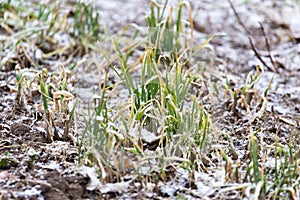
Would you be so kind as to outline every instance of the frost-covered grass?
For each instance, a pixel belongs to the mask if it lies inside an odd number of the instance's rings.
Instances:
[[[299,199],[299,155],[296,124],[284,118],[276,117],[290,126],[289,138],[284,141],[278,134],[281,127],[277,127],[272,136],[272,143],[266,146],[264,140],[270,132],[263,123],[271,115],[266,111],[272,80],[266,88],[258,88],[258,83],[264,72],[263,67],[257,66],[256,71],[247,76],[243,85],[232,87],[226,78],[214,82],[200,70],[206,68],[195,58],[219,34],[212,34],[199,44],[194,39],[193,17],[192,8],[187,1],[178,2],[177,6],[171,8],[167,2],[150,1],[149,15],[145,19],[147,27],[126,26],[119,35],[108,37],[100,33],[99,13],[92,5],[79,2],[65,9],[58,3],[50,5],[13,1],[0,2],[1,29],[5,32],[5,40],[1,47],[1,69],[6,70],[12,66],[16,71],[16,88],[18,105],[26,106],[32,93],[39,92],[40,98],[37,108],[47,125],[49,141],[71,138],[78,147],[78,164],[95,167],[103,184],[110,183],[113,187],[122,182],[126,188],[121,192],[130,193],[129,187],[135,187],[131,193],[139,193],[138,188],[148,191],[162,193],[161,188],[165,186],[172,188],[171,182],[175,181],[178,188],[183,180],[185,190],[181,189],[170,194],[179,198],[200,197],[225,199],[233,194],[238,198],[269,199]],[[84,127],[76,138],[70,136],[76,130],[76,105],[71,82],[74,69],[83,57],[96,52],[100,63],[99,92],[95,94],[89,106],[88,114],[84,115]],[[215,118],[214,108],[217,104],[215,98],[226,107],[223,111],[238,121],[243,114],[245,120],[238,125],[234,122],[226,124],[228,130],[243,129],[239,142],[232,140],[237,137],[219,127],[219,123]],[[51,73],[42,61],[52,59],[63,60]],[[213,192],[207,197],[199,187],[202,183]],[[117,106],[115,100],[124,89],[126,95]],[[61,44],[59,38],[68,35],[68,44]],[[42,57],[37,57],[33,52],[37,49],[43,51]],[[111,187],[99,191],[105,194],[114,191]],[[237,142],[247,144],[241,149],[236,147]],[[109,80],[112,76],[119,78],[114,84]],[[180,179],[180,173],[188,176],[185,180]],[[204,73],[213,73],[213,68]],[[199,174],[206,174],[202,180]],[[104,42],[110,45],[104,47]]]

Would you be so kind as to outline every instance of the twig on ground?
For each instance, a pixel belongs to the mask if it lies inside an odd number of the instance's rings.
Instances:
[[[236,10],[231,0],[228,0],[229,3],[231,8],[232,8],[233,11],[239,23],[243,28],[249,37],[250,35],[251,37],[251,33],[250,32],[243,22],[239,16],[239,15]]]
[[[252,49],[255,54],[255,55],[266,68],[271,71],[275,71],[270,67],[269,67],[261,57],[259,53],[257,51],[250,36],[248,38]]]
[[[263,26],[261,22],[259,22],[261,30],[264,36],[265,40],[265,42],[269,56],[271,62],[273,66],[275,71],[277,71],[277,67],[275,66],[277,66],[273,59],[270,48],[269,41],[266,34]]]
[[[239,15],[236,10],[231,0],[228,0],[229,3],[237,19],[239,24],[243,27],[244,31],[247,33],[250,43],[251,47],[255,54],[255,55],[266,68],[271,71],[274,72],[274,70],[265,63],[256,49],[251,38],[251,33],[247,27],[245,25],[239,16]],[[267,41],[266,43],[268,51],[270,50],[269,48],[269,44]],[[265,35],[264,30],[262,29],[266,40],[267,40],[266,36]],[[274,66],[275,68],[275,66],[272,61],[272,63]],[[271,55],[270,56],[271,58]]]

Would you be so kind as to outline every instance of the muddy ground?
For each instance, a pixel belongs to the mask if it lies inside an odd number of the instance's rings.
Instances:
[[[300,20],[300,3],[296,1],[266,1],[252,0],[247,2],[243,1],[233,1],[236,10],[244,26],[243,28],[228,1],[191,1],[194,16],[195,36],[195,44],[198,44],[208,35],[220,32],[221,34],[210,42],[210,49],[207,54],[214,59],[205,62],[206,66],[204,70],[213,71],[215,75],[209,78],[223,82],[226,76],[232,88],[240,89],[250,71],[255,72],[255,66],[260,65],[264,70],[264,74],[258,83],[257,92],[259,96],[268,86],[273,77],[273,81],[269,91],[268,102],[265,113],[259,121],[254,122],[259,128],[268,131],[270,137],[266,137],[265,145],[274,142],[273,133],[277,132],[284,143],[288,143],[289,135],[293,133],[295,140],[299,140],[300,88]],[[78,166],[78,149],[72,140],[48,142],[46,135],[42,117],[37,111],[37,106],[31,103],[26,109],[20,107],[16,100],[17,93],[11,88],[16,88],[15,81],[15,70],[5,65],[0,72],[0,193],[0,199],[80,199],[119,198],[129,199],[152,198],[156,199],[173,198],[175,193],[165,188],[179,187],[180,184],[173,184],[169,182],[159,186],[151,192],[133,185],[117,192],[113,187],[123,187],[115,185],[102,185],[97,177],[97,173],[92,167],[84,166]],[[111,34],[118,34],[125,25],[132,23],[145,28],[144,16],[149,12],[147,0],[139,1],[128,0],[124,1],[114,0],[95,3],[99,11],[101,19]],[[231,153],[236,156],[242,161],[246,158],[247,140],[246,131],[249,118],[243,111],[233,114],[226,109],[226,100],[221,96],[213,98],[211,109],[212,118],[217,128],[230,134],[235,148]],[[85,108],[86,104],[96,91],[98,83],[98,70],[92,67],[86,68],[79,66],[74,73],[74,88],[75,94],[78,98],[78,113]],[[199,184],[192,189],[188,183],[179,189],[188,198],[219,198],[218,191],[209,184],[205,186],[206,190]],[[79,116],[79,124],[78,133],[74,132],[75,139],[84,125]],[[115,98],[123,98],[124,94],[121,90]],[[258,53],[256,56],[250,43],[250,39]],[[0,59],[4,58],[8,52],[1,52]],[[270,44],[269,51],[266,44],[266,36]],[[6,32],[0,29],[1,35],[5,36]],[[178,182],[185,181],[176,176]],[[261,27],[264,27],[265,37]]]

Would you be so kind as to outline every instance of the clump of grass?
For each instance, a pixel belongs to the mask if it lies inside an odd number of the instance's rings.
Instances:
[[[227,181],[231,183],[239,184],[242,192],[241,196],[245,196],[246,198],[261,199],[298,199],[297,189],[299,186],[299,176],[297,173],[298,165],[294,158],[300,153],[292,147],[297,145],[293,139],[290,139],[290,144],[284,145],[278,141],[278,133],[274,134],[275,142],[271,145],[265,145],[263,144],[266,134],[270,134],[265,128],[261,128],[259,123],[265,116],[268,100],[268,94],[270,90],[273,78],[258,99],[258,90],[256,90],[256,85],[263,74],[263,70],[257,66],[256,73],[249,73],[243,87],[239,90],[231,90],[228,83],[227,89],[231,91],[232,104],[230,104],[236,108],[230,109],[233,115],[241,114],[241,110],[246,110],[244,117],[247,118],[249,129],[249,141],[246,165],[240,163],[238,156],[234,150],[231,151],[231,156],[236,160],[234,164],[230,157],[223,153],[224,158],[226,162],[225,169],[227,176]],[[231,149],[234,149],[232,140],[228,134],[227,138]],[[293,133],[289,133],[291,138]],[[277,130],[278,132],[280,129],[280,125]]]
[[[100,39],[100,33],[99,35],[100,30],[99,13],[98,13],[96,8],[90,3],[88,3],[84,1],[79,1],[76,6],[76,8],[74,12],[74,18],[73,27],[71,28],[72,32],[72,36],[77,40],[79,41],[79,45],[83,47],[86,54],[89,50],[98,39]]]
[[[160,55],[170,54],[171,59],[176,59],[176,55],[177,56],[182,53],[181,51],[183,50],[191,53],[193,48],[193,24],[192,11],[189,2],[185,1],[180,2],[178,9],[177,14],[175,14],[175,19],[173,19],[174,14],[172,6],[167,10],[170,12],[166,13],[168,1],[162,4],[151,0],[150,3],[150,15],[146,18],[146,22],[149,29],[149,46],[152,47],[155,54],[156,61]],[[188,45],[187,40],[186,33],[188,29],[186,29],[182,19],[182,10],[184,5],[187,7],[189,15],[189,24],[190,38],[190,42]]]
[[[37,5],[32,2],[14,2],[8,1],[1,3],[0,14],[4,15],[6,13],[5,17],[1,21],[1,26],[6,33],[7,39],[5,43],[0,46],[3,51],[8,52],[15,52],[15,56],[8,54],[1,64],[14,65],[19,64],[23,67],[33,67],[37,68],[40,63],[43,63],[42,59],[59,59],[63,55],[67,57],[65,63],[71,63],[71,59],[76,55],[82,55],[89,52],[92,49],[96,51],[94,43],[98,40],[100,36],[99,32],[100,30],[99,15],[94,7],[90,4],[82,2],[77,2],[72,8],[63,2],[57,2],[50,5],[43,3]],[[36,52],[36,48],[42,51],[42,57],[37,60],[31,56],[32,51]],[[63,37],[64,33],[70,35],[65,44],[61,44],[58,38]],[[63,7],[67,9],[64,10],[60,9]],[[28,43],[33,44],[29,46]]]
[[[275,155],[270,158],[268,153],[268,155],[263,155],[262,152],[266,152],[265,147],[258,142],[256,138],[257,133],[253,132],[250,136],[250,144],[251,158],[252,160],[247,169],[246,175],[244,179],[245,182],[248,181],[252,184],[248,188],[250,192],[246,195],[251,196],[256,199],[287,199],[297,199],[297,187],[299,187],[299,182],[298,165],[295,160],[295,156],[298,156],[299,152],[293,152],[293,147],[289,145],[285,146],[277,142],[272,146],[272,151]]]
[[[269,169],[269,171],[266,175],[266,179],[274,179],[274,181],[270,182],[266,187],[265,195],[269,198],[283,198],[288,196],[291,199],[297,199],[299,194],[297,194],[297,189],[299,186],[299,178],[297,158],[300,152],[293,152],[293,148],[291,145],[283,146],[276,142],[275,146],[275,166],[273,166],[273,169]]]
[[[42,37],[44,35],[46,36],[44,37],[52,38],[56,32],[57,33],[61,28],[61,26],[65,23],[59,22],[58,23],[59,13],[55,12],[55,9],[57,9],[59,5],[57,3],[52,5],[50,8],[46,7],[48,6],[42,3],[43,4],[40,4],[39,11],[37,14],[36,19],[48,25],[47,29],[46,30],[41,32]]]
[[[49,5],[42,3],[37,5],[32,2],[15,2],[8,1],[1,2],[0,11],[1,15],[5,13],[5,17],[1,21],[1,25],[8,39],[1,47],[8,55],[1,61],[1,65],[6,66],[6,70],[13,70],[16,65],[17,71],[17,97],[19,105],[24,108],[28,108],[27,101],[33,101],[32,94],[38,92],[41,96],[42,105],[38,107],[39,111],[43,113],[44,119],[47,123],[47,129],[49,142],[59,138],[65,140],[70,136],[69,132],[72,126],[75,109],[75,105],[70,105],[74,102],[74,98],[67,86],[68,82],[67,71],[72,71],[76,65],[70,66],[68,70],[61,66],[54,68],[54,72],[48,72],[47,59],[52,58],[61,60],[60,55],[67,55],[65,63],[70,63],[73,56],[84,48],[88,49],[92,42],[97,40],[99,35],[97,34],[99,30],[98,15],[93,7],[90,5],[78,2],[75,7],[68,12],[69,6],[64,13],[60,7],[67,7],[63,2],[59,2]],[[58,40],[54,38],[59,34],[65,33],[71,35],[70,43],[61,47]],[[34,58],[37,49],[42,50],[40,59]],[[87,25],[78,27],[78,23]],[[74,16],[70,16],[74,8]],[[83,48],[83,40],[86,41]],[[69,21],[69,17],[74,18]]]
[[[17,99],[21,107],[27,108],[27,100],[32,98],[32,91],[38,91],[41,96],[42,104],[38,107],[39,111],[43,113],[44,119],[48,124],[48,140],[53,142],[53,139],[60,139],[61,137],[65,140],[69,137],[70,122],[72,121],[75,109],[75,104],[70,109],[69,103],[73,101],[73,95],[69,92],[67,87],[68,81],[65,70],[63,66],[59,66],[61,72],[58,78],[56,72],[49,73],[45,68],[41,70],[25,69],[17,69],[17,75],[16,77],[18,89],[17,92]],[[62,136],[59,136],[58,131],[55,127],[62,123],[63,125],[63,132]],[[74,69],[73,65],[70,69]]]
[[[102,178],[106,181],[111,181],[120,178],[120,174],[125,174],[129,166],[119,161],[119,155],[113,154],[118,150],[123,157],[122,161],[137,159],[134,166],[136,172],[140,173],[140,167],[150,167],[149,176],[153,183],[165,178],[165,169],[170,165],[181,166],[190,170],[203,166],[202,160],[205,156],[212,127],[209,114],[188,90],[196,75],[188,71],[186,66],[187,60],[192,57],[192,46],[186,44],[186,41],[179,37],[179,32],[183,34],[185,30],[194,31],[187,27],[183,28],[182,21],[182,14],[183,4],[189,7],[189,3],[180,3],[178,10],[177,21],[171,22],[172,8],[165,19],[163,14],[167,4],[162,7],[151,1],[150,7],[151,11],[150,15],[146,20],[149,26],[154,26],[148,34],[146,42],[148,46],[144,51],[140,69],[133,75],[135,63],[132,65],[128,63],[133,48],[121,49],[117,38],[112,40],[112,48],[117,56],[119,67],[111,63],[110,57],[102,48],[101,52],[110,66],[128,90],[129,97],[126,104],[114,114],[112,110],[107,107],[109,100],[107,92],[112,86],[108,87],[105,80],[99,96],[95,99],[94,110],[90,114],[91,120],[86,118],[86,128],[84,133],[89,135],[87,145],[80,144],[79,151],[84,150],[80,158],[81,162],[94,163],[98,166]],[[198,52],[213,38],[211,37],[201,45],[195,48],[193,52]],[[172,57],[172,62],[166,62],[166,55],[162,53],[168,51]],[[189,55],[186,61],[180,59],[187,55],[187,51]],[[104,77],[108,77],[108,69]],[[145,134],[151,135],[147,139]],[[157,152],[153,156],[151,151]],[[135,77],[139,77],[138,81]]]
[[[96,9],[91,3],[88,3],[83,1],[79,1],[76,6],[76,8],[74,14],[74,22],[72,35],[76,38],[81,39],[79,38],[86,39],[92,39],[93,41],[99,39],[100,33],[99,35],[100,27],[99,18],[99,14]]]
[[[258,99],[258,90],[254,87],[257,83],[262,77],[264,73],[263,69],[258,65],[257,64],[255,73],[254,75],[251,71],[249,73],[244,84],[242,88],[231,88],[229,83],[227,79],[226,78],[226,83],[225,87],[228,98],[228,105],[227,109],[233,113],[234,115],[238,116],[242,114],[250,114],[255,104],[254,102]],[[267,92],[269,89],[267,89],[265,94],[261,97],[263,101],[263,96],[267,97]],[[271,80],[270,84],[272,83],[272,81]],[[272,85],[269,85],[269,88]]]

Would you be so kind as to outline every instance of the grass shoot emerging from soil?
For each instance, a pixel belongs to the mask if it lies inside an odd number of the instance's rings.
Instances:
[[[1,31],[5,32],[5,43],[1,44],[1,71],[15,71],[16,86],[9,89],[16,94],[16,105],[30,114],[34,108],[44,124],[48,144],[58,140],[71,140],[77,147],[77,164],[94,167],[102,184],[121,183],[127,187],[132,186],[135,193],[141,188],[152,193],[184,199],[188,197],[225,199],[233,193],[239,198],[264,199],[299,199],[299,157],[297,129],[295,123],[267,111],[268,99],[273,77],[264,91],[257,86],[264,75],[264,68],[258,65],[255,70],[247,75],[243,84],[239,86],[232,86],[226,76],[216,81],[211,79],[214,69],[199,71],[201,65],[196,58],[218,34],[211,35],[199,44],[194,39],[194,25],[192,8],[188,1],[178,2],[177,6],[170,6],[168,1],[162,2],[150,0],[150,14],[145,18],[146,32],[140,27],[128,25],[117,35],[108,38],[101,34],[100,15],[92,4],[76,2],[63,11],[59,2],[50,5],[10,1],[0,2]],[[88,105],[87,113],[83,115],[84,127],[81,133],[77,135],[77,117],[78,113],[73,84],[76,80],[72,77],[75,72],[92,53],[97,54],[97,63],[101,62],[99,80],[97,91]],[[272,139],[267,135],[271,132],[264,127],[268,117],[289,124],[289,138],[282,143],[280,133],[282,123],[276,129]],[[231,121],[223,131],[219,127],[220,123],[214,115],[214,107],[221,102],[224,107],[222,111],[227,113]],[[214,180],[212,184],[206,183],[214,192],[207,197],[197,185],[203,180],[198,177],[205,174]],[[176,185],[186,189],[169,193],[162,191],[163,186],[174,187],[169,183],[173,181],[178,182],[183,181],[183,185]],[[236,135],[232,134],[237,128],[241,131],[244,148],[241,152],[236,149]],[[28,153],[31,170],[38,159],[36,150],[29,148]],[[0,169],[8,167],[9,153],[0,156]],[[109,197],[110,191],[106,192],[100,185],[98,189],[103,197]],[[130,190],[111,191],[117,195]],[[187,180],[180,179],[181,174],[187,174]],[[192,192],[192,188],[198,188],[200,194]],[[109,44],[108,49],[104,46],[102,40]],[[56,39],[66,37],[67,42]],[[268,145],[264,145],[266,139],[271,140]],[[114,77],[118,81],[112,82],[110,77]],[[195,88],[202,91],[193,92]]]

